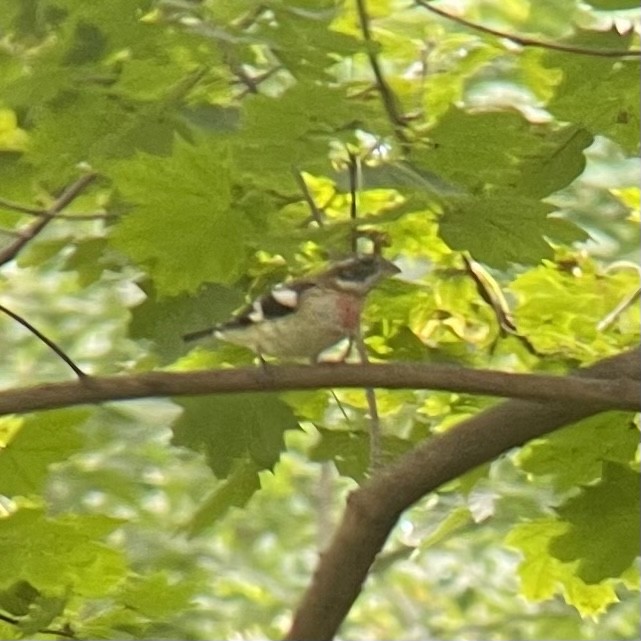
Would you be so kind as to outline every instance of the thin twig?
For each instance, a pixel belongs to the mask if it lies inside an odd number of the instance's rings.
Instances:
[[[0,311],[4,313],[12,318],[27,329],[59,356],[74,372],[80,379],[86,378],[87,374],[81,370],[63,350],[54,342],[39,331],[25,319],[16,313],[10,310],[4,306],[0,304]]]
[[[359,183],[358,164],[358,159],[355,153],[348,150],[349,161],[348,165],[350,192],[350,219],[352,224],[351,229],[351,236],[350,240],[352,253],[356,253],[358,248],[358,239],[359,235],[356,223],[358,214],[358,206],[357,199]]]
[[[67,214],[59,213],[55,215],[56,219],[61,220],[82,221],[105,220],[112,220],[119,217],[115,214],[98,212],[92,213],[79,212],[77,213]],[[14,209],[31,216],[42,217],[48,216],[46,210],[38,210],[26,211],[23,209]]]
[[[38,216],[42,216],[46,210],[23,205],[7,199],[0,198],[0,207],[12,210],[19,212]]]
[[[388,118],[393,126],[395,134],[401,143],[408,143],[404,130],[406,123],[403,117],[399,114],[397,98],[385,78],[379,61],[375,51],[376,42],[373,37],[370,26],[370,19],[367,9],[366,0],[356,0],[356,5],[361,31],[366,44],[367,55],[375,78],[377,87],[383,103],[384,108]]]
[[[383,466],[381,425],[378,411],[375,390],[371,387],[366,387],[364,390],[370,416],[369,427],[370,451],[369,462],[369,468],[370,474],[373,474]],[[360,332],[359,332],[354,341],[359,357],[361,364],[365,365],[369,363],[367,351],[364,341]]]
[[[292,167],[292,172],[297,183],[309,207],[312,219],[322,228],[324,224],[323,219],[323,213],[316,203],[302,174],[296,167]]]
[[[12,230],[1,228],[0,229],[0,234],[7,236],[10,236],[16,238],[21,238],[23,234],[19,231]]]
[[[597,328],[598,331],[603,331],[609,328],[617,319],[620,315],[641,297],[641,287],[625,298],[608,314],[598,323]]]
[[[382,464],[382,444],[380,422],[377,406],[376,395],[374,389],[367,386],[364,390],[370,416],[369,425],[369,434],[370,448],[369,467],[370,473],[374,473]],[[357,155],[348,149],[349,162],[348,166],[349,172],[350,194],[350,219],[352,224],[351,237],[351,248],[353,253],[357,253],[359,233],[357,228],[358,208],[357,198],[359,191],[359,159]],[[369,360],[366,347],[360,329],[353,339],[361,364],[368,364]]]
[[[425,0],[415,0],[416,4],[435,14],[469,28],[484,33],[509,40],[524,47],[535,47],[583,55],[611,58],[632,57],[641,57],[641,50],[632,49],[630,50],[617,50],[593,49],[539,40],[532,38],[500,31],[477,23],[471,22],[461,17],[446,12],[434,6]]]
[[[283,65],[277,65],[262,73],[252,77],[243,70],[239,74],[237,69],[231,69],[233,74],[237,76],[239,82],[245,86],[244,90],[235,96],[236,99],[242,99],[251,93],[258,93],[258,88],[260,84],[268,79],[277,72],[283,69]]]
[[[77,639],[73,632],[63,629],[46,628],[37,631],[40,634],[54,635],[72,639]],[[12,625],[17,626],[20,624],[20,619],[13,617],[0,613],[0,620],[4,621]]]
[[[62,192],[62,194],[53,202],[51,206],[42,212],[38,220],[30,226],[23,230],[20,237],[3,249],[0,253],[0,266],[14,259],[29,241],[42,232],[45,227],[91,183],[98,175],[94,173],[89,173],[82,176]]]
[[[244,15],[240,18],[232,22],[231,25],[241,30],[246,30],[253,26],[256,22],[267,9],[267,7],[261,4],[250,10]]]

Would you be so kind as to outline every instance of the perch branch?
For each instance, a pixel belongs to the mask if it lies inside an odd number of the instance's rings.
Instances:
[[[329,388],[353,388],[424,389],[447,390],[475,394],[516,398],[542,402],[555,402],[578,405],[599,403],[608,408],[636,411],[641,407],[639,382],[626,376],[615,380],[593,380],[585,377],[511,373],[451,366],[398,363],[394,364],[340,364],[308,366],[294,365],[270,367],[268,371],[255,367],[187,372],[156,372],[106,377],[86,377],[80,381],[52,383],[0,391],[0,415],[138,398],[249,392],[259,392]]]

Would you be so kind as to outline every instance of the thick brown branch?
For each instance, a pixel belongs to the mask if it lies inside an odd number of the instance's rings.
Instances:
[[[461,17],[445,12],[426,0],[415,0],[416,4],[435,14],[469,28],[484,33],[509,40],[524,47],[528,46],[582,55],[611,58],[641,57],[641,50],[616,50],[594,49],[539,40],[532,38],[500,31],[480,24],[471,22]]]
[[[358,365],[344,364],[231,369],[182,373],[158,372],[107,377],[88,377],[76,382],[61,382],[8,390],[0,392],[0,415],[135,398],[265,391],[275,391],[326,388],[356,388],[421,389],[449,390],[467,393],[582,405],[600,403],[611,409],[638,410],[641,406],[638,381],[627,378],[605,381],[569,376],[552,376],[533,374],[519,374],[445,366],[399,363]]]
[[[573,402],[542,404],[512,399],[485,411],[442,434],[429,439],[351,494],[344,516],[329,547],[322,555],[312,582],[295,614],[292,626],[285,639],[293,641],[318,641],[332,639],[360,592],[364,581],[373,563],[402,512],[428,493],[480,465],[493,460],[504,452],[580,419],[610,408],[610,404]],[[625,353],[601,362],[579,374],[602,379],[639,378],[639,351]]]
[[[39,214],[40,218],[31,225],[22,231],[19,237],[0,252],[0,266],[13,260],[29,241],[39,234],[56,216],[61,211],[73,201],[96,177],[96,173],[88,173],[80,178],[63,191],[63,192],[53,203],[49,208]]]

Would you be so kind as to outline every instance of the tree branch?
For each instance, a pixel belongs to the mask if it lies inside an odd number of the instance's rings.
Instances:
[[[597,330],[600,332],[604,331],[616,322],[617,318],[638,300],[641,296],[641,288],[639,288],[634,292],[626,297],[609,313],[597,324]]]
[[[0,311],[6,314],[24,327],[34,335],[42,342],[46,345],[62,360],[70,367],[79,378],[82,378],[87,376],[61,348],[57,344],[42,333],[25,319],[16,313],[2,305],[0,305]]]
[[[12,210],[17,212],[24,213],[37,216],[42,216],[45,212],[45,210],[35,207],[26,206],[21,204],[4,198],[0,198],[0,207],[6,209]]]
[[[372,35],[370,27],[370,19],[367,9],[366,0],[356,0],[356,5],[361,31],[367,47],[367,54],[376,83],[386,114],[394,129],[395,134],[401,143],[407,143],[407,138],[403,130],[407,123],[399,113],[397,98],[385,78],[379,61],[374,49],[376,43]]]
[[[64,190],[62,194],[57,198],[49,208],[39,213],[39,219],[22,231],[20,236],[1,251],[0,252],[0,266],[13,260],[29,241],[39,234],[56,216],[61,211],[67,206],[96,178],[97,174],[93,173],[88,173],[81,177]],[[23,213],[35,213],[33,212],[28,212],[23,209]]]
[[[509,40],[524,47],[528,46],[553,50],[582,55],[611,58],[634,57],[641,57],[641,50],[617,50],[593,49],[538,40],[533,38],[518,35],[500,31],[480,24],[471,22],[461,17],[446,12],[436,7],[430,2],[426,0],[415,0],[416,4],[433,13],[451,21],[480,32]]]
[[[39,634],[43,634],[63,637],[71,639],[78,639],[69,628],[45,628],[37,631]],[[17,627],[21,624],[19,618],[0,613],[0,620],[15,626]]]
[[[311,218],[318,224],[319,228],[324,226],[323,217],[323,212],[317,205],[301,172],[294,166],[292,166],[292,170],[293,176],[303,195],[306,202],[307,202],[310,212]]]
[[[39,217],[48,216],[47,210],[41,208],[26,206],[8,199],[0,198],[0,208],[11,210],[33,216]],[[104,220],[111,220],[119,217],[115,214],[110,214],[106,212],[97,212],[95,213],[83,213],[65,214],[57,213],[56,218],[60,219],[81,221]]]
[[[431,491],[507,451],[568,424],[610,408],[608,403],[560,403],[542,404],[512,399],[493,407],[441,434],[433,437],[399,459],[350,495],[344,515],[331,543],[320,559],[311,584],[295,614],[291,629],[285,638],[289,641],[318,641],[332,639],[360,592],[364,581],[373,563],[402,512]],[[607,359],[583,371],[578,375],[604,379],[601,384],[608,385],[607,379],[639,378],[640,358],[636,350]]]
[[[607,408],[637,411],[640,407],[640,388],[636,375],[605,381],[573,376],[554,376],[535,374],[519,374],[451,366],[398,363],[357,365],[349,364],[294,365],[263,368],[245,368],[188,372],[161,372],[105,377],[86,377],[80,381],[53,383],[0,391],[0,415],[138,398],[248,392],[257,392],[330,388],[353,388],[422,389],[447,390],[474,394],[520,398],[534,401],[585,404],[600,404]]]

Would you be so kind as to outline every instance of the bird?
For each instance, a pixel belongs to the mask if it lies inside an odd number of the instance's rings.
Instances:
[[[324,351],[346,339],[353,340],[360,329],[360,316],[367,294],[383,279],[401,271],[396,265],[377,254],[356,254],[332,264],[325,271],[277,285],[239,311],[228,321],[209,328],[185,334],[182,340],[189,342],[211,336],[224,341],[249,348],[264,362],[264,356],[272,356],[283,359],[304,358],[317,362]]]

